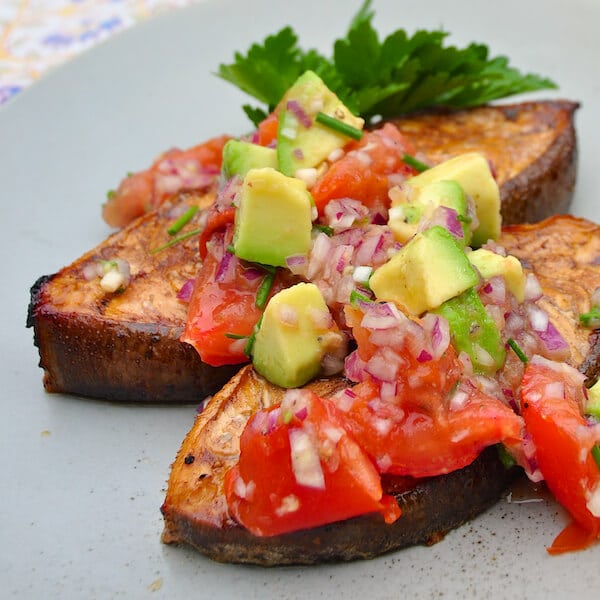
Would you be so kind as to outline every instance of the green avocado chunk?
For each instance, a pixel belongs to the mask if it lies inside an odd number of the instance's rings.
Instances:
[[[415,236],[385,264],[375,270],[369,281],[370,287],[378,300],[393,301],[410,314],[419,315],[438,306],[475,285],[479,280],[478,276],[462,248],[448,231],[441,226],[433,226]]]
[[[228,179],[235,175],[243,178],[250,169],[266,167],[277,168],[277,154],[275,148],[270,148],[239,140],[230,140],[224,145],[222,156],[222,172],[224,177]]]
[[[446,180],[453,180],[458,182],[466,194],[473,198],[479,223],[473,234],[471,244],[475,247],[479,247],[490,239],[498,239],[501,228],[500,201],[499,189],[491,171],[488,161],[482,154],[475,152],[470,152],[458,156],[435,166],[406,181],[413,187],[422,187],[435,181]]]
[[[453,209],[460,223],[463,237],[458,242],[463,246],[468,246],[471,239],[471,233],[468,222],[467,202],[464,191],[457,181],[449,180],[440,180],[421,186],[413,187],[407,184],[408,192],[406,196],[406,201],[398,200],[392,201],[392,207],[389,212],[388,224],[397,240],[404,243],[410,239],[417,233],[420,223],[427,219],[431,218],[436,209],[441,206]]]
[[[513,256],[503,256],[486,249],[481,248],[471,252],[467,255],[470,261],[478,270],[484,279],[489,279],[495,276],[501,276],[504,278],[507,288],[515,297],[519,303],[523,303],[525,297],[526,276],[519,260]]]
[[[438,308],[432,311],[446,318],[449,324],[452,341],[455,348],[458,352],[464,351],[469,355],[475,372],[491,375],[504,365],[506,353],[505,347],[498,328],[492,319],[488,314],[475,289],[471,288],[460,295],[445,302]]]
[[[313,71],[306,71],[297,80],[284,96],[279,105],[280,109],[277,142],[277,151],[279,170],[289,176],[294,176],[299,169],[315,167],[325,160],[333,151],[344,146],[350,141],[348,137],[316,122],[315,118],[319,111],[358,129],[362,129],[365,120],[353,115],[350,111]]]
[[[587,402],[585,408],[585,413],[593,416],[600,419],[600,380],[587,390],[588,396]]]
[[[300,283],[274,294],[265,308],[260,328],[255,337],[252,360],[254,368],[270,382],[285,388],[299,387],[318,375],[321,370],[321,361],[327,352],[335,353],[344,346],[344,338],[340,333],[317,286],[311,283]]]
[[[238,206],[235,216],[233,245],[235,254],[242,259],[273,266],[287,266],[286,258],[295,255],[304,255],[308,253],[311,243],[312,219],[312,198],[306,188],[306,184],[299,179],[288,177],[271,168],[267,167],[260,169],[252,169],[247,172],[237,196]]]

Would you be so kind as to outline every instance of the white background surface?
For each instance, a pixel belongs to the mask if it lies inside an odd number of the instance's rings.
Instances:
[[[31,331],[24,328],[30,286],[40,275],[54,272],[106,237],[108,230],[98,216],[104,195],[127,171],[140,169],[169,146],[187,146],[222,132],[241,133],[250,128],[239,106],[248,99],[210,73],[239,50],[290,23],[300,35],[303,46],[317,46],[329,53],[332,38],[345,32],[350,16],[360,3],[317,0],[288,3],[269,0],[209,0],[143,24],[92,50],[34,85],[0,110],[2,229],[2,376],[0,438],[2,508],[0,512],[0,596],[24,598],[329,598],[343,594],[346,598],[498,598],[587,597],[600,587],[600,544],[583,553],[550,558],[544,550],[565,523],[562,511],[546,501],[520,504],[500,501],[496,507],[431,548],[414,548],[366,562],[316,568],[264,569],[216,564],[191,550],[160,545],[162,521],[159,510],[171,461],[193,420],[194,406],[128,406],[44,393]],[[375,1],[376,24],[383,33],[395,28],[442,27],[453,33],[452,42],[463,45],[473,40],[489,43],[493,54],[508,54],[514,66],[554,78],[561,86],[559,93],[540,93],[536,97],[565,97],[583,102],[577,118],[582,158],[573,213],[599,220],[600,149],[597,62],[600,57],[600,5],[593,0],[506,0],[498,4],[463,0]]]

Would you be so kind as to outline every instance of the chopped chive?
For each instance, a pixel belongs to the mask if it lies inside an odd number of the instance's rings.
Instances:
[[[506,469],[510,469],[512,467],[516,465],[516,461],[506,448],[502,443],[496,444],[496,449],[501,462]]]
[[[352,290],[350,294],[350,303],[354,305],[355,305],[360,302],[366,302],[370,303],[374,301],[373,300],[367,296],[355,290]]]
[[[292,421],[293,414],[292,411],[288,410],[284,412],[283,417],[283,423],[287,425],[288,424]]]
[[[263,309],[266,304],[269,294],[272,288],[275,277],[275,272],[268,272],[265,276],[257,292],[255,303],[258,309]]]
[[[174,235],[178,233],[192,218],[195,215],[199,208],[198,206],[190,206],[187,211],[180,216],[167,230],[168,235]]]
[[[597,327],[600,323],[600,308],[594,305],[589,312],[580,314],[579,317],[580,322],[586,327]]]
[[[314,224],[312,229],[315,229],[326,234],[326,235],[330,237],[334,234],[333,228],[327,225],[318,224]]]
[[[426,164],[420,161],[411,155],[405,153],[402,158],[403,162],[408,165],[412,167],[419,172],[423,172],[431,168]]]
[[[528,359],[524,352],[523,351],[519,346],[515,340],[511,338],[507,339],[507,343],[517,356],[524,364],[528,364]]]
[[[276,267],[274,266],[261,263],[259,263],[261,268],[268,272],[268,273],[275,274],[276,272]]]
[[[457,220],[462,223],[469,224],[472,222],[472,218],[466,215],[463,215],[457,214]]]
[[[592,448],[591,453],[598,467],[600,468],[600,445],[597,444]]]
[[[245,339],[249,336],[237,334],[231,333],[225,333],[224,336],[230,339]]]
[[[200,234],[203,229],[196,229],[188,232],[170,240],[170,241],[154,249],[150,250],[150,254],[155,254],[176,244],[189,238]]]
[[[246,356],[251,357],[254,343],[255,341],[256,335],[260,328],[262,321],[262,314],[260,318],[254,327],[252,332],[248,339],[248,340],[244,348],[244,352]]]
[[[116,195],[116,191],[111,189],[112,190],[108,190],[106,194],[107,199],[110,200]]]
[[[322,112],[318,112],[315,118],[316,122],[325,126],[336,132],[358,141],[362,139],[363,131],[352,126],[340,120],[330,116]]]
[[[231,254],[235,254],[235,248],[233,244],[230,244],[226,246],[226,251]]]

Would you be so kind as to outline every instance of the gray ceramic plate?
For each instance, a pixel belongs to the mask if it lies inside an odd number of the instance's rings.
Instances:
[[[193,419],[194,407],[125,406],[44,393],[31,333],[24,328],[29,286],[42,274],[54,272],[108,235],[98,213],[105,193],[128,171],[141,168],[165,148],[192,144],[222,132],[242,133],[249,127],[240,108],[244,97],[210,73],[237,50],[291,22],[305,44],[329,50],[331,37],[343,33],[358,0],[348,3],[319,0],[297,2],[214,0],[142,24],[53,72],[0,110],[2,225],[2,415],[0,423],[2,509],[0,513],[0,577],[3,597],[36,598],[223,598],[368,597],[577,597],[600,587],[600,545],[585,552],[551,559],[544,550],[564,524],[564,513],[548,500],[520,503],[501,501],[493,509],[431,548],[416,547],[371,561],[318,568],[263,569],[215,564],[191,550],[162,546],[159,540],[162,522],[159,512],[170,464]],[[583,102],[578,117],[581,157],[579,182],[573,213],[599,219],[600,157],[597,62],[600,58],[600,7],[595,0],[507,0],[497,3],[464,0],[376,1],[377,24],[383,32],[402,25],[406,29],[444,27],[458,45],[474,40],[488,42],[494,54],[508,54],[516,67],[549,75],[561,84],[561,91],[541,97],[562,96]]]

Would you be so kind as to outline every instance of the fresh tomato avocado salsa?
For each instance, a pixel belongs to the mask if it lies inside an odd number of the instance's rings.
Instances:
[[[227,141],[223,147],[220,185],[199,242],[203,261],[189,305],[188,321],[182,340],[194,346],[204,362],[214,366],[252,361],[255,370],[271,382],[288,389],[281,404],[253,415],[242,434],[239,462],[226,476],[226,497],[231,515],[256,536],[271,536],[379,511],[387,523],[403,518],[395,501],[382,492],[382,474],[429,477],[448,473],[471,464],[486,447],[496,445],[534,481],[543,481],[575,519],[549,549],[553,553],[584,547],[600,537],[599,391],[583,389],[583,375],[565,363],[570,350],[537,301],[543,296],[538,281],[498,244],[501,225],[499,191],[486,158],[474,152],[428,168],[392,123],[370,131],[313,72],[303,73],[252,135]],[[315,377],[344,376],[349,385],[330,399],[321,398],[301,387]]]

